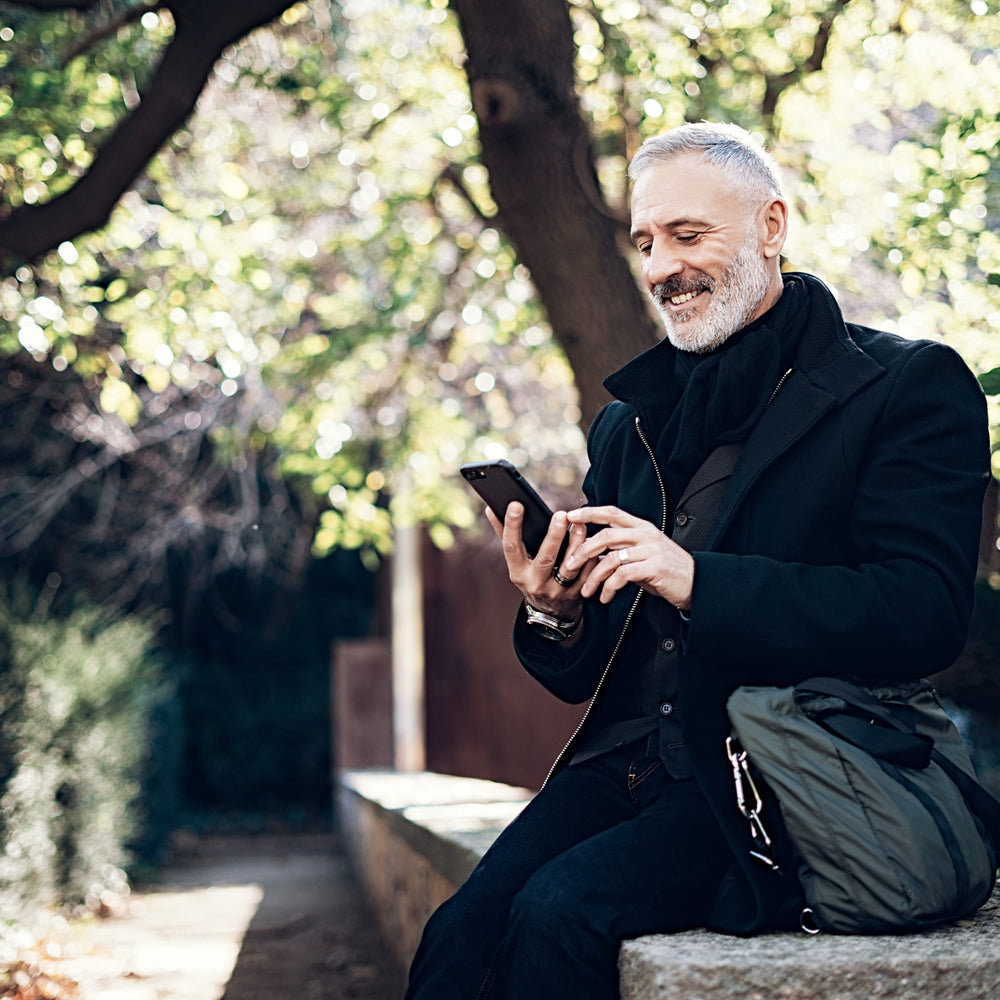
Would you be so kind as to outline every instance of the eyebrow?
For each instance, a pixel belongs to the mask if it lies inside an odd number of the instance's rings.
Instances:
[[[694,218],[679,218],[671,221],[658,227],[658,228],[670,231],[674,231],[684,228],[710,228],[712,224],[706,220]],[[645,235],[649,235],[649,231],[645,228],[636,228],[631,230],[630,235],[631,242],[635,244],[639,238]]]

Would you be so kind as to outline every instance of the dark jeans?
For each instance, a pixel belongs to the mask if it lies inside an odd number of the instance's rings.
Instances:
[[[646,741],[562,770],[500,836],[462,888],[430,918],[412,966],[407,1000],[598,1000],[618,998],[617,956],[621,940],[648,933],[678,931],[704,925],[715,891],[732,858],[695,780],[674,781],[657,758],[645,755]]]

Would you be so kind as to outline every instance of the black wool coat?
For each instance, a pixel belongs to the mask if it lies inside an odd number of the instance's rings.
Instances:
[[[789,925],[799,894],[793,878],[775,876],[750,858],[749,825],[737,810],[724,743],[730,729],[724,703],[738,685],[789,685],[816,675],[847,676],[864,682],[920,678],[950,666],[966,641],[972,606],[984,491],[989,475],[989,445],[984,394],[958,353],[935,341],[913,341],[845,322],[831,293],[821,281],[801,274],[809,292],[809,318],[789,376],[743,446],[704,549],[695,553],[694,599],[680,638],[678,697],[694,771],[733,852],[733,868],[716,900],[710,926],[741,935]],[[665,340],[610,377],[605,384],[617,399],[602,410],[589,431],[590,466],[583,489],[590,505],[614,505],[659,525],[664,508],[657,472],[636,425],[654,442],[668,415],[658,403],[664,372],[673,372],[673,347]],[[607,606],[588,601],[580,639],[568,650],[527,629],[522,608],[514,629],[515,649],[527,670],[558,698],[575,703],[594,697],[637,590],[628,587]],[[613,671],[635,669],[625,662],[613,662]]]

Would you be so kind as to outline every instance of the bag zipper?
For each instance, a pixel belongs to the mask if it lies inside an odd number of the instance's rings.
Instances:
[[[645,592],[640,586],[637,590],[617,640],[583,716],[551,766],[541,787],[545,787],[554,775],[563,765],[567,756],[592,714],[595,705],[604,687],[619,653],[625,637],[634,619]],[[640,417],[636,414],[635,427],[640,439],[650,458],[661,491],[662,511],[660,531],[666,534],[669,515],[670,496],[653,451],[642,429]]]

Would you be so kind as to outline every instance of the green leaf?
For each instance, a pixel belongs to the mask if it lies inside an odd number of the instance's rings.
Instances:
[[[980,374],[978,378],[984,392],[988,395],[1000,395],[1000,367],[996,367],[989,371]]]

